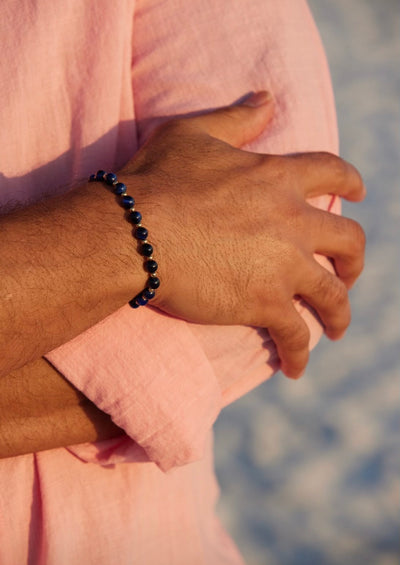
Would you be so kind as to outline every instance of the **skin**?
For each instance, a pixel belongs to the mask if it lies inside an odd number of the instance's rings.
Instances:
[[[81,393],[77,390],[57,371],[45,360],[41,358],[3,377],[0,382],[0,459],[65,446],[108,439],[124,435],[123,431],[114,424],[109,416],[101,411]]]
[[[360,175],[349,163],[327,153],[309,153],[292,156],[260,155],[238,149],[266,128],[273,114],[273,102],[266,93],[260,93],[245,104],[220,110],[201,116],[169,122],[160,127],[143,147],[118,175],[135,197],[151,236],[162,284],[152,304],[175,316],[204,324],[243,324],[267,328],[276,344],[281,361],[281,369],[289,377],[298,378],[304,370],[308,359],[309,330],[292,305],[293,296],[300,296],[315,309],[323,322],[327,336],[335,340],[342,336],[351,320],[348,292],[363,268],[365,239],[362,229],[356,222],[311,207],[305,199],[330,192],[352,201],[360,201],[366,193]],[[0,262],[4,269],[0,287],[0,376],[5,376],[38,359],[48,351],[70,339],[117,309],[143,288],[146,279],[140,257],[135,251],[130,230],[113,198],[102,186],[83,185],[61,197],[51,199],[4,217],[1,221]],[[332,258],[338,276],[331,275],[314,260],[314,252]],[[33,381],[41,370],[40,365],[31,373]]]

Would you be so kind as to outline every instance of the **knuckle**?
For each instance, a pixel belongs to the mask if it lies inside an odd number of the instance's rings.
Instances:
[[[362,227],[357,222],[353,221],[352,223],[353,227],[352,240],[353,246],[355,249],[356,253],[361,255],[364,254],[366,243],[366,236],[364,231]]]
[[[323,159],[327,166],[331,169],[332,173],[336,180],[339,185],[343,185],[346,184],[347,180],[348,173],[348,169],[347,165],[345,161],[339,157],[333,154],[328,153],[324,153]]]
[[[214,117],[218,117],[218,130],[229,139],[231,132],[236,130],[237,127],[240,123],[240,115],[238,112],[238,108],[232,107],[224,107],[219,109],[214,113]],[[242,127],[245,127],[245,124],[242,124]],[[215,137],[219,137],[218,135]]]
[[[343,282],[339,279],[333,276],[329,277],[330,283],[328,286],[327,293],[331,303],[333,303],[339,310],[343,310],[348,307],[348,293],[346,288]]]
[[[240,112],[241,107],[229,106],[228,107],[224,107],[219,109],[218,112],[219,116],[224,119],[228,120],[235,121],[238,119],[238,108]]]
[[[361,174],[352,164],[338,156],[327,152],[321,152],[318,154],[324,164],[330,168],[332,173],[335,178],[338,185],[351,187],[352,191],[358,192],[363,186],[363,180]]]
[[[322,164],[326,165],[330,167],[335,167],[339,170],[343,169],[344,161],[338,156],[330,152],[326,151],[321,151],[313,153],[313,154],[318,161]]]
[[[350,276],[357,278],[362,271],[364,266],[364,262],[366,242],[366,238],[365,233],[361,226],[356,222],[352,220],[348,220],[347,238],[348,244],[347,248],[348,250],[348,271]]]
[[[293,168],[290,165],[292,158],[288,156],[275,155],[267,154],[263,154],[259,164],[264,168],[267,168],[268,174],[276,177],[280,180],[283,181],[290,178],[296,178],[296,171],[291,169]]]
[[[337,333],[341,334],[349,327],[351,320],[351,314],[350,309],[348,306],[336,314],[335,318],[330,325]]]
[[[345,312],[349,307],[348,291],[345,285],[337,276],[333,275],[326,271],[316,280],[314,295],[322,297],[324,303],[328,306],[331,312]]]
[[[335,320],[330,323],[326,324],[326,333],[329,338],[334,340],[339,339],[343,336],[350,324],[351,320],[350,312],[346,313],[346,314],[342,316],[336,316]]]
[[[364,182],[361,174],[358,170],[354,165],[349,164],[352,170],[354,179],[353,181],[356,189],[362,189],[364,186]]]
[[[297,329],[295,334],[292,337],[291,345],[294,350],[302,350],[307,348],[309,343],[310,337],[310,333],[307,329],[303,328],[301,329]]]
[[[287,351],[296,352],[304,350],[308,348],[310,337],[310,333],[307,327],[303,322],[288,327],[284,332],[283,337]]]
[[[330,170],[332,177],[336,179],[336,183],[341,186],[347,185],[349,178],[349,173],[353,171],[354,168],[346,161],[340,157],[332,153],[328,152],[318,152],[313,154],[321,166],[326,168]]]
[[[271,190],[269,195],[270,199],[275,198],[281,202],[290,202],[297,205],[297,199],[292,197],[297,193],[299,185],[301,184],[301,177],[298,173],[298,170],[293,160],[295,158],[288,156],[258,154],[258,161],[254,163],[258,167],[258,172],[270,187],[279,187],[278,191]],[[287,196],[292,195],[289,200]]]
[[[249,166],[253,169],[254,177],[259,178],[265,179],[265,174],[264,169],[266,165],[269,161],[270,155],[265,155],[261,153],[257,153],[241,150],[240,149],[241,154],[246,158]]]

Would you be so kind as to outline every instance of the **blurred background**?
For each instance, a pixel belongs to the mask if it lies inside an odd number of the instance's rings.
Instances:
[[[310,0],[310,5],[322,37],[330,64],[337,106],[342,156],[355,164],[362,173],[369,192],[365,202],[357,205],[344,204],[344,212],[361,222],[367,234],[367,257],[364,275],[352,292],[353,322],[344,341],[333,343],[323,340],[313,353],[306,375],[297,383],[278,375],[224,411],[216,425],[217,472],[222,490],[219,512],[249,565],[394,565],[399,563],[399,491],[398,487],[399,453],[396,440],[399,432],[400,302],[399,280],[400,250],[400,173],[400,1],[393,0]]]

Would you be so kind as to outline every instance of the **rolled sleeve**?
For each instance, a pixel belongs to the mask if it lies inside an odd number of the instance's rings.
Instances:
[[[147,457],[165,470],[202,458],[207,435],[218,414],[222,404],[221,391],[213,370],[201,346],[185,322],[175,319],[149,308],[134,311],[127,306],[120,310],[78,337],[45,356],[64,376],[103,411],[109,414],[134,442],[143,449]],[[98,450],[91,448],[88,459],[106,463],[110,460],[99,457]],[[111,449],[110,454],[115,454],[115,450]]]

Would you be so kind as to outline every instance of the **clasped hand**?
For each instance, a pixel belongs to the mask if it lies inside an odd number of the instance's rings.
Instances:
[[[262,155],[237,149],[261,133],[273,116],[273,103],[260,94],[257,106],[239,105],[192,118],[173,120],[159,127],[153,135],[120,175],[135,194],[155,247],[162,284],[153,304],[165,312],[189,321],[207,324],[242,324],[267,328],[277,347],[282,370],[287,376],[296,378],[304,371],[309,355],[309,329],[293,305],[294,297],[301,297],[317,312],[330,339],[342,337],[350,321],[348,291],[363,268],[365,240],[363,230],[355,221],[312,207],[306,199],[323,194],[335,194],[352,201],[362,201],[365,191],[361,177],[352,165],[330,153],[303,153],[290,156]],[[314,258],[316,252],[332,259],[336,276],[321,266]]]

